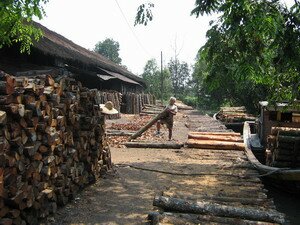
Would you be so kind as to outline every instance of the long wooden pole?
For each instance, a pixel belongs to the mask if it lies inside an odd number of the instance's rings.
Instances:
[[[164,109],[162,112],[157,115],[152,119],[143,127],[134,134],[129,138],[129,141],[133,139],[135,139],[140,136],[146,131],[161,118],[164,116],[165,116],[165,114],[167,110],[168,109]]]

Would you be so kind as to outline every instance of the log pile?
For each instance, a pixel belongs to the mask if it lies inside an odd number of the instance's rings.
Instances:
[[[57,206],[64,205],[75,196],[77,192],[85,186],[95,181],[103,173],[111,167],[110,152],[104,134],[104,119],[97,102],[97,91],[84,88],[76,80],[69,78],[62,78],[56,82],[51,76],[43,75],[32,78],[10,76],[2,72],[0,77],[1,81],[0,100],[0,210],[0,224],[37,224],[39,219],[56,212]]]
[[[148,105],[150,104],[154,105],[155,103],[155,99],[154,95],[148,94],[141,94],[131,93],[127,93],[123,95],[123,100],[121,110],[122,113],[131,114],[138,114],[141,112],[144,105]]]
[[[240,133],[230,132],[190,132],[188,135],[188,139],[187,143],[186,143],[189,148],[212,149],[225,150],[242,150],[242,152],[245,148],[243,141],[241,137]]]
[[[111,101],[113,104],[115,109],[117,109],[119,113],[117,114],[111,115],[107,115],[107,118],[110,119],[118,119],[121,117],[120,114],[122,100],[122,96],[121,93],[114,91],[99,91],[97,95],[98,95],[97,98],[98,99],[97,103],[100,104],[104,104],[108,101]]]
[[[300,167],[300,128],[278,127],[272,127],[271,132],[267,139],[266,160],[266,165],[277,167],[292,167],[290,168]]]
[[[246,108],[243,106],[239,106],[241,107],[221,107],[220,111],[216,114],[216,119],[217,119],[225,123],[235,123],[247,121],[255,121],[255,117],[254,116],[249,114],[246,112]]]

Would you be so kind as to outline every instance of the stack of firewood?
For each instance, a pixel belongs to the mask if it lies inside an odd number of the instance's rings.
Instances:
[[[78,191],[88,184],[95,181],[100,175],[111,167],[110,152],[104,134],[104,119],[97,102],[97,91],[84,88],[76,81],[70,78],[62,78],[56,81],[50,76],[44,75],[32,78],[9,76],[1,71],[0,82],[0,193],[0,224],[37,224],[39,218],[43,218],[56,211],[58,205],[64,205],[75,196]]]
[[[246,109],[244,106],[239,106],[241,107],[221,107],[220,111],[216,114],[216,118],[221,121],[225,123],[232,123],[248,121],[254,121],[255,119],[255,117],[249,114],[247,114]]]
[[[131,93],[127,93],[123,95],[122,102],[123,100],[122,105],[121,112],[128,114],[139,114],[142,110],[143,106],[146,104],[155,104],[155,98],[153,95],[149,94],[141,94]]]
[[[120,118],[120,111],[121,107],[122,97],[121,93],[114,91],[99,91],[98,94],[98,104],[104,104],[108,101],[111,101],[113,104],[115,109],[117,109],[119,113],[118,114],[110,115],[107,116],[108,119],[116,119]]]
[[[300,167],[300,128],[276,127],[272,127],[271,131],[271,135],[269,135],[267,139],[266,160],[266,164],[270,166],[279,167]]]

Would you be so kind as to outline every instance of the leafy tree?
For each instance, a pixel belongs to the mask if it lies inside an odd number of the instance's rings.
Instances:
[[[118,64],[121,64],[121,59],[119,56],[119,54],[120,46],[118,41],[115,41],[111,38],[106,38],[103,42],[99,41],[95,46],[95,47],[94,51],[106,57],[112,61]]]
[[[32,22],[33,17],[37,17],[40,19],[45,15],[44,8],[40,5],[47,3],[49,0],[25,0],[27,1],[19,0],[4,0],[0,2],[0,49],[5,45],[11,45],[14,43],[20,43],[20,52],[30,52],[30,47],[33,43],[33,40],[38,40],[42,35],[41,30],[35,27]]]
[[[192,14],[198,16],[206,14],[218,13],[219,18],[211,23],[211,27],[207,34],[207,42],[200,51],[198,58],[202,64],[204,61],[207,67],[204,73],[200,73],[202,77],[197,79],[202,82],[202,89],[224,103],[254,105],[258,100],[267,99],[273,101],[288,101],[292,102],[300,97],[300,78],[299,74],[300,66],[299,62],[300,58],[300,5],[299,1],[295,0],[293,6],[289,9],[278,0],[233,0],[229,1],[219,0],[196,0]],[[146,25],[141,19],[138,23]],[[151,6],[146,9],[151,11]]]
[[[168,64],[169,72],[170,70],[172,84],[174,96],[178,98],[183,97],[185,90],[185,89],[190,78],[190,70],[188,64],[185,62],[180,62],[177,58],[175,59],[171,59],[169,63]]]
[[[206,61],[208,66],[207,70],[208,74],[205,81],[211,90],[221,92],[224,99],[230,102],[243,104],[250,106],[255,104],[259,100],[267,98],[274,101],[292,100],[298,97],[300,88],[300,78],[295,74],[299,74],[299,64],[295,63],[300,59],[299,42],[294,42],[299,36],[299,20],[295,19],[299,14],[299,6],[297,3],[290,11],[278,1],[258,1],[246,0],[225,2],[221,1],[204,1],[199,0],[197,6],[192,13],[197,15],[207,13],[217,12],[221,13],[219,20],[214,22],[211,28],[207,33],[208,40],[204,47],[200,50],[201,59]],[[291,39],[295,44],[292,46]],[[291,58],[291,50],[293,54]]]
[[[146,91],[156,96],[156,98],[161,98],[161,94],[165,98],[169,98],[167,97],[171,96],[172,91],[172,87],[169,70],[166,68],[163,69],[163,88],[161,88],[161,77],[162,79],[160,68],[159,68],[155,59],[150,59],[152,60],[148,60],[144,68],[144,72],[143,72],[142,76],[145,81],[147,85],[147,87]]]

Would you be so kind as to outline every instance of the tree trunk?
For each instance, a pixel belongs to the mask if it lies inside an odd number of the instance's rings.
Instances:
[[[210,214],[216,216],[223,216],[228,217],[241,218],[249,220],[255,220],[268,222],[272,222],[281,224],[285,222],[284,215],[280,213],[273,211],[265,211],[253,208],[245,208],[229,206],[214,203],[204,202],[206,201],[196,202],[186,201],[181,199],[164,197],[165,196],[156,196],[153,201],[153,205],[164,209],[165,210],[181,212],[187,213],[204,214]]]

